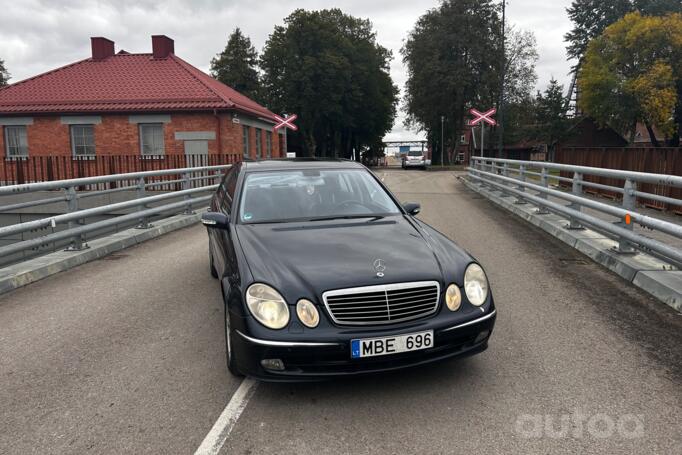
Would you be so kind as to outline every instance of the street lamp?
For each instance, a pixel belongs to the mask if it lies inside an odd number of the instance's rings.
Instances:
[[[444,122],[445,116],[441,115],[441,167],[445,166],[444,165]]]

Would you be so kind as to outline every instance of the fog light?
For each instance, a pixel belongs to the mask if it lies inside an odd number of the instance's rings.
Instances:
[[[263,368],[271,370],[277,370],[281,371],[284,370],[284,365],[282,360],[280,359],[263,359],[260,363]]]
[[[485,339],[489,336],[490,332],[489,330],[484,330],[478,334],[474,342],[475,343],[479,343],[479,342],[484,340]]]
[[[315,328],[319,323],[319,313],[317,309],[314,304],[310,301],[306,299],[302,299],[297,302],[296,310],[299,320],[305,325],[310,328]]]

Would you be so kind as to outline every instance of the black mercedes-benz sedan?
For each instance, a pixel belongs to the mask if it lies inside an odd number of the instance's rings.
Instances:
[[[240,162],[228,170],[201,221],[208,228],[210,273],[220,281],[224,301],[227,362],[230,372],[268,380],[306,380],[390,370],[429,363],[448,358],[478,353],[486,349],[494,326],[496,311],[486,275],[474,258],[435,229],[415,217],[421,208],[417,203],[400,204],[378,177],[365,167],[352,161],[286,160]]]

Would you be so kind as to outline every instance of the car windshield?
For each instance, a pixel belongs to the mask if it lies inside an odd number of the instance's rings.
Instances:
[[[422,156],[422,152],[420,151],[409,151],[408,154],[410,156]]]
[[[340,170],[295,170],[247,173],[243,189],[239,212],[241,223],[252,223],[283,222],[297,220],[319,220],[324,219],[384,216],[401,213],[398,206],[368,171],[360,169],[344,169]]]

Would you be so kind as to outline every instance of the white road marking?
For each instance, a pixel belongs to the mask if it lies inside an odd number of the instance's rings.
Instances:
[[[249,378],[245,378],[240,385],[219,417],[199,447],[195,452],[195,455],[214,455],[218,454],[241,414],[256,389],[257,382]]]

